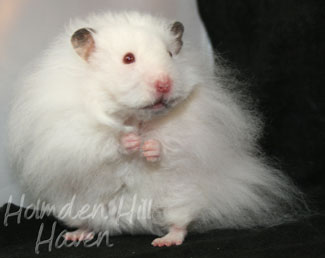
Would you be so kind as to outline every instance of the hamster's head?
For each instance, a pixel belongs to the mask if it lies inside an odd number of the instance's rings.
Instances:
[[[179,22],[169,22],[149,16],[136,15],[115,16],[101,19],[97,26],[80,28],[74,32],[71,38],[71,43],[81,62],[85,62],[93,72],[94,80],[99,88],[107,97],[107,101],[114,102],[116,112],[123,112],[137,117],[142,120],[147,120],[157,115],[164,114],[186,98],[193,89],[193,85],[184,81],[184,74],[182,53],[184,26]]]

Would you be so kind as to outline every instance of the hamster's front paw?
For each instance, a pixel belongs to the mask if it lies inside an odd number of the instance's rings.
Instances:
[[[138,135],[134,133],[130,133],[123,135],[121,138],[122,152],[125,154],[130,154],[135,152],[139,150],[140,148],[141,141],[141,137]]]
[[[150,139],[150,140],[145,141],[142,147],[142,152],[147,161],[151,162],[155,162],[160,160],[161,154],[161,145],[159,141],[154,139]]]

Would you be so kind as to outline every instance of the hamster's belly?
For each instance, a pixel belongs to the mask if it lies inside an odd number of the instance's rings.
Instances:
[[[160,224],[159,204],[155,197],[159,192],[163,191],[157,182],[155,175],[159,174],[158,168],[154,165],[149,165],[137,158],[129,158],[122,162],[106,165],[96,172],[90,171],[89,177],[82,180],[77,180],[75,185],[68,188],[63,189],[58,184],[56,189],[61,188],[61,194],[48,198],[50,204],[54,204],[56,208],[55,216],[70,226],[77,227],[82,227],[87,226],[96,232],[108,230],[110,235],[118,234],[123,232],[134,233],[150,233],[161,234],[158,227],[154,225]]]

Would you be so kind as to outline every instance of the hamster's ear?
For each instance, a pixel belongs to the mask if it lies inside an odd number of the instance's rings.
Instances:
[[[183,45],[182,37],[184,32],[184,25],[182,23],[177,21],[178,22],[174,22],[170,27],[170,30],[175,38],[174,47],[174,54],[178,54],[180,51]]]
[[[91,28],[82,28],[74,32],[74,33],[71,38],[71,43],[77,54],[81,57],[86,61],[88,61],[88,59],[92,52],[94,51],[95,47],[95,42],[92,34],[95,33],[95,30]]]

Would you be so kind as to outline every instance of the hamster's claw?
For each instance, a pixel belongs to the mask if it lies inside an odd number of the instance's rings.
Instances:
[[[150,139],[150,140],[145,141],[142,147],[142,153],[146,160],[150,162],[156,162],[160,160],[161,154],[161,145],[159,141],[154,139]]]
[[[137,134],[133,133],[129,133],[124,135],[121,137],[121,143],[123,148],[122,152],[126,154],[130,154],[135,152],[140,149],[141,139]]]

